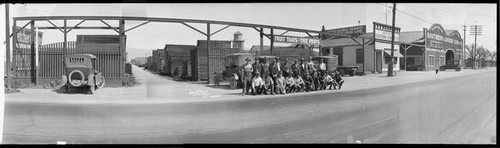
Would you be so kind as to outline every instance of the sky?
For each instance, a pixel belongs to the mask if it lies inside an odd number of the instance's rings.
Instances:
[[[316,30],[320,30],[323,25],[328,29],[360,25],[366,25],[368,32],[372,32],[372,22],[392,24],[392,9],[386,6],[392,7],[392,3],[323,3],[319,4],[311,3],[302,3],[298,4],[290,3],[246,3],[236,4],[231,4],[22,4],[10,5],[10,17],[37,16],[130,16],[176,18],[224,21],[249,23],[289,27]],[[463,25],[479,24],[483,26],[483,34],[477,38],[478,44],[492,51],[496,51],[497,15],[496,4],[489,4],[463,3],[459,4],[449,3],[434,3],[430,4],[420,3],[416,4],[408,3],[397,3],[396,26],[401,28],[401,31],[421,31],[425,28],[429,28],[433,23],[440,23],[445,30],[458,30],[463,37]],[[134,57],[150,55],[152,50],[163,48],[165,44],[172,44],[195,45],[197,40],[206,40],[205,36],[179,23],[150,23],[126,33],[127,35],[127,49],[129,59]],[[252,28],[236,27],[230,27],[210,37],[214,40],[232,40],[235,31],[241,31],[245,40],[244,48],[249,49],[253,45],[260,45],[259,33]],[[57,30],[44,30],[43,44],[63,42],[63,34]],[[76,41],[76,35],[85,34],[118,34],[111,30],[73,30],[68,35],[68,41]],[[0,24],[1,42],[5,41],[5,15],[4,4],[1,8]],[[87,21],[79,26],[106,26],[97,21]],[[127,29],[143,22],[140,21],[127,21],[125,25]],[[203,31],[206,31],[206,24],[189,24]],[[466,39],[467,44],[473,43],[474,39],[467,30]],[[212,32],[224,27],[224,25],[211,25]],[[46,22],[37,22],[35,26],[52,26]],[[79,21],[68,21],[68,26],[75,26]],[[118,26],[118,21],[108,21],[109,25]],[[286,33],[290,35],[306,36],[304,33]],[[63,21],[53,21],[57,26],[62,26]],[[268,39],[264,37],[264,45],[271,44]],[[274,30],[275,34],[281,34],[285,30]],[[23,25],[27,22],[17,22],[18,27]],[[2,49],[5,49],[5,44],[1,44]],[[0,53],[4,58],[6,53]],[[278,46],[288,44],[274,44]],[[265,32],[270,33],[267,28]]]

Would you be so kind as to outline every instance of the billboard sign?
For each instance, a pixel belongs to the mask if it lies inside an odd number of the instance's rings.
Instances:
[[[320,44],[320,39],[318,38],[299,37],[287,36],[277,35],[274,35],[274,42],[289,43],[297,43],[302,44],[315,45],[319,46]]]
[[[375,39],[389,41],[393,40],[392,39],[392,26],[375,22],[373,22],[374,27],[374,31]],[[400,29],[399,27],[395,27],[394,40],[395,42],[399,42]]]
[[[23,28],[25,29],[23,29],[17,33],[17,44],[15,44],[15,47],[18,48],[31,48],[31,29]],[[36,40],[34,41],[38,41],[38,45],[42,45],[43,33],[44,32],[38,32],[38,36]],[[16,25],[16,30],[18,30],[22,28]]]
[[[354,36],[358,36],[366,33],[366,25],[358,25],[360,26],[355,26],[339,28],[335,29],[326,30],[326,32],[328,32],[340,35]]]

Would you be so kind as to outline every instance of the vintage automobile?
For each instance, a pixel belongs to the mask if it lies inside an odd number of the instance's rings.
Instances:
[[[71,54],[65,56],[64,62],[65,70],[66,74],[62,76],[62,81],[64,85],[66,94],[71,87],[77,88],[78,87],[89,87],[92,94],[94,94],[97,89],[104,87],[105,83],[105,79],[102,73],[96,70],[96,63],[97,57],[91,54]]]
[[[235,54],[231,54],[224,57],[224,64],[225,68],[226,69],[221,72],[217,72],[215,73],[214,82],[215,86],[219,86],[221,82],[225,81],[229,81],[229,84],[230,88],[234,89],[238,87],[238,84],[242,83],[241,80],[241,76],[242,74],[239,68],[246,63],[245,59],[247,58],[254,59],[255,55],[250,53],[233,53]]]
[[[439,69],[441,71],[446,71],[446,69],[454,69],[456,71],[461,71],[460,60],[453,60],[453,62],[451,62],[445,65],[440,66]]]

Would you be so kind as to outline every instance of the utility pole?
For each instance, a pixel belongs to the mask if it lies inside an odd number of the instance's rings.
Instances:
[[[472,69],[474,69],[476,61],[475,56],[476,54],[475,53],[477,49],[477,37],[478,35],[482,35],[482,25],[477,25],[478,24],[474,25],[471,25],[471,29],[470,29],[471,31],[470,33],[472,36],[473,34],[475,38],[474,47],[472,51],[472,59],[473,63],[472,65]]]
[[[395,15],[396,9],[396,3],[393,3],[393,11],[392,26],[391,43],[391,54],[390,58],[391,57],[388,67],[388,76],[393,76],[393,69],[394,53],[394,47],[395,25],[395,17],[396,13]]]
[[[5,6],[5,11],[6,17],[5,15],[6,22],[5,26],[6,30],[5,38],[6,46],[6,67],[5,71],[7,71],[6,76],[7,74],[7,88],[10,89],[11,87],[10,83],[11,75],[11,69],[10,52],[10,42],[9,38],[10,32],[9,13],[9,4],[6,3]]]
[[[466,39],[466,27],[467,27],[464,22],[463,28],[464,27],[463,31],[464,31],[463,37],[464,37],[463,41],[462,56],[462,60],[464,63],[462,64],[465,68],[465,53]]]

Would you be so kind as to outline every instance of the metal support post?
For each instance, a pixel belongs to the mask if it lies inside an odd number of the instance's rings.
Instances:
[[[263,28],[260,28],[260,51],[258,55],[256,56],[261,56],[262,55],[263,47]]]
[[[9,13],[9,4],[5,4],[5,11],[6,15],[5,16],[6,20],[5,27],[6,35],[5,33],[6,45],[6,67],[5,71],[8,73],[6,73],[7,81],[7,88],[10,89],[11,87],[10,80],[11,82],[11,65],[10,48],[10,42],[9,37],[10,33],[10,29],[9,18],[10,20]]]
[[[210,73],[211,75],[210,70],[210,23],[207,23],[207,34],[206,32],[207,40],[207,83],[210,84]]]
[[[270,44],[271,48],[270,46],[270,55],[273,55],[274,41],[274,35],[273,28],[270,28],[270,36],[271,34]]]
[[[125,20],[121,19],[120,21],[119,19],[119,43],[120,61],[120,66],[119,71],[121,79],[124,80],[125,76],[125,66],[126,58],[124,54],[125,54],[126,47],[125,36]]]
[[[30,29],[30,44],[31,48],[30,57],[30,72],[31,82],[36,85],[36,71],[35,64],[36,58],[35,60],[36,55],[35,46],[35,31],[34,22],[36,21],[31,21],[30,24],[31,28]]]

